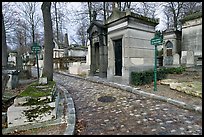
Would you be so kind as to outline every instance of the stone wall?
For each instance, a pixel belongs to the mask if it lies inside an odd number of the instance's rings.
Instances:
[[[77,56],[81,57],[82,55],[82,57],[87,55],[88,53],[88,51],[84,49],[80,50],[70,49],[68,51],[68,56]]]
[[[199,18],[198,18],[190,20],[184,22],[182,26],[182,51],[189,51],[193,52],[195,60],[192,62],[191,63],[195,65],[198,63],[196,63],[198,59],[198,58],[202,58],[202,16]],[[182,63],[188,65],[187,62],[183,61],[185,62]]]

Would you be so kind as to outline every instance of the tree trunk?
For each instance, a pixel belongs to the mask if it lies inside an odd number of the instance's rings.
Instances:
[[[7,57],[8,52],[7,54],[7,48],[6,37],[5,26],[4,22],[3,13],[2,14],[2,68],[6,68],[8,60],[8,55]]]
[[[53,50],[54,46],[53,37],[53,31],[52,27],[51,12],[50,13],[51,6],[51,2],[43,2],[42,7],[41,5],[42,14],[43,12],[44,29],[44,45],[45,49],[44,56],[44,63],[43,76],[44,76],[48,78],[48,81],[52,81],[53,79]]]
[[[57,36],[56,34],[57,38],[57,44],[59,44],[59,31],[58,22],[57,9],[57,2],[54,2],[55,12],[55,16],[56,26]],[[60,48],[61,48],[61,47],[60,46]]]
[[[33,44],[35,41],[35,33],[34,24],[32,24],[32,32]]]
[[[88,6],[89,16],[89,20],[91,24],[92,21],[92,3],[90,2],[88,2]]]
[[[106,22],[106,2],[103,2],[103,6],[104,18],[104,22]]]

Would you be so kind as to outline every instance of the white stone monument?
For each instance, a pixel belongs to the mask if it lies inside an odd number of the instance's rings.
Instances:
[[[174,54],[173,57],[173,65],[180,65],[180,55],[178,54]]]

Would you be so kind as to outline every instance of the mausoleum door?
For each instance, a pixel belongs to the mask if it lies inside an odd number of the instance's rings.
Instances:
[[[96,64],[95,62],[96,66],[96,72],[99,72],[100,59],[99,61],[100,57],[99,52],[99,42],[98,42],[94,44],[95,48],[95,58]]]
[[[114,41],[114,45],[115,59],[115,75],[120,76],[122,76],[122,39],[119,39]]]
[[[167,57],[166,61],[166,65],[172,65],[173,63],[173,53],[172,55],[173,46],[172,42],[168,41],[166,44],[166,53]]]

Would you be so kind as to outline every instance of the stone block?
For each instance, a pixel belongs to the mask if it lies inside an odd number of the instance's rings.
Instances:
[[[187,56],[187,51],[182,51],[181,54],[181,56]]]
[[[18,77],[19,72],[15,70],[10,70],[9,72],[8,70],[9,79],[7,83],[7,85],[8,89],[12,89],[16,88],[19,82],[19,75]]]
[[[165,58],[164,56],[163,62],[164,66],[169,65],[173,65],[173,56],[166,56]]]
[[[45,85],[49,83],[48,82],[47,77],[40,77],[39,80],[39,84]]]
[[[173,57],[173,65],[179,65],[180,63],[180,55],[178,54],[174,54]]]
[[[188,51],[187,53],[186,60],[186,64],[189,65],[194,65],[195,64],[194,61],[194,52],[192,51]]]
[[[181,59],[181,64],[186,64],[186,56],[182,56]]]
[[[137,72],[141,72],[151,70],[155,69],[154,68],[154,66],[152,65],[137,65],[139,66],[130,67],[129,70],[130,72],[134,72],[132,71]]]
[[[69,73],[74,74],[79,74],[80,70],[80,67],[78,66],[73,66],[69,67]]]
[[[144,58],[130,58],[131,62],[135,65],[143,65],[144,63]]]

